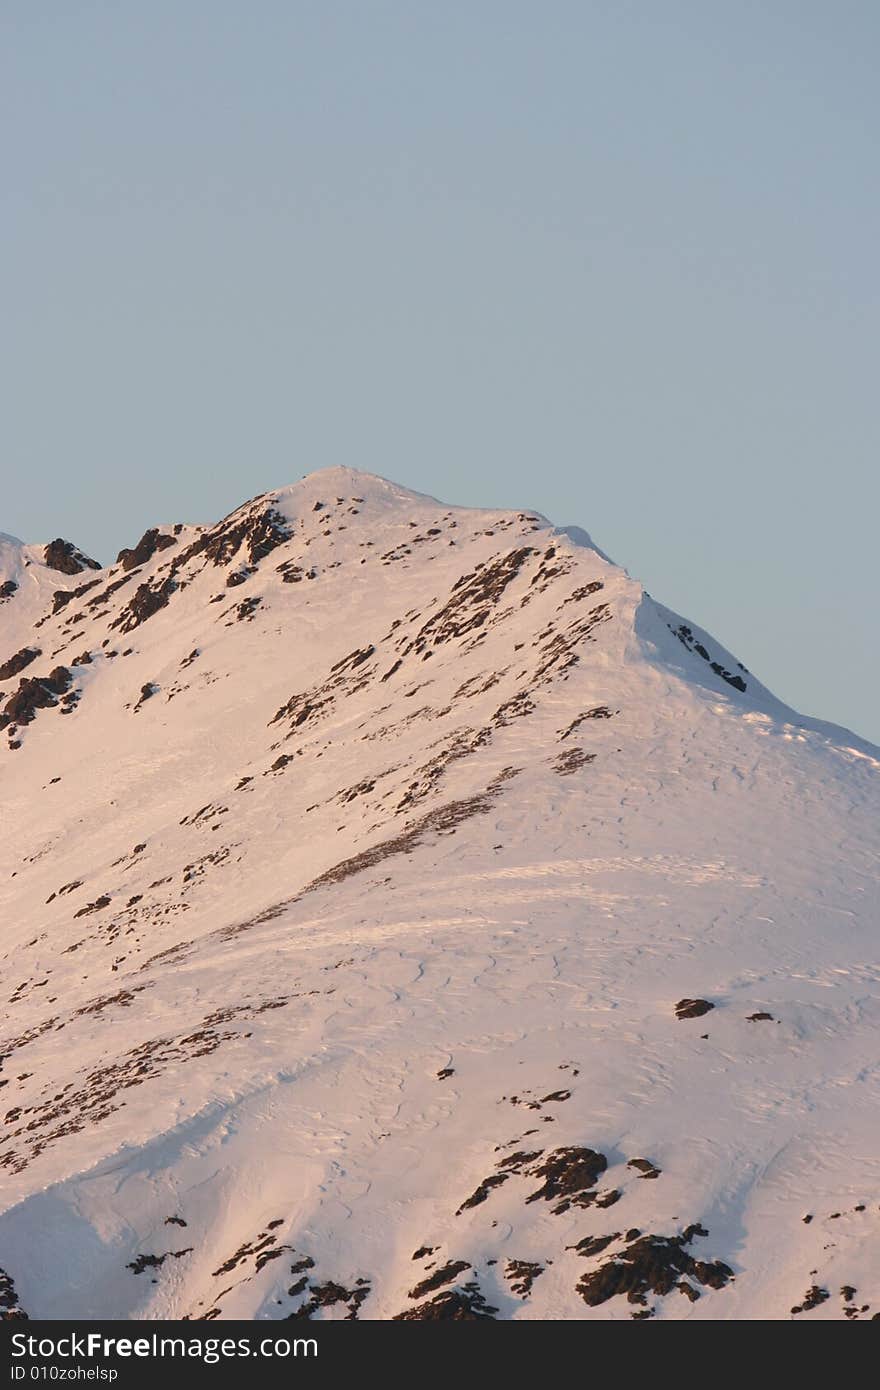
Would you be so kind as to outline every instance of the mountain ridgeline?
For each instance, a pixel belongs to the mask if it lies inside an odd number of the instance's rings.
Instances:
[[[0,990],[5,1002],[0,1071],[0,1315],[6,1318],[369,1319],[859,1319],[879,1316],[876,1034],[879,1014],[870,938],[876,930],[880,751],[845,730],[796,715],[710,635],[657,602],[576,528],[557,528],[537,513],[452,508],[371,475],[340,467],[253,499],[213,526],[152,525],[107,568],[64,539],[30,546],[0,535]]]

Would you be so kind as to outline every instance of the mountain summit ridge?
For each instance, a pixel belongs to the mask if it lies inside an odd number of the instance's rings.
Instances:
[[[309,512],[329,506],[340,490],[358,491],[359,508],[349,507],[345,530],[367,530],[381,517],[386,525],[395,512],[408,513],[401,532],[413,527],[412,514],[435,516],[438,510],[471,519],[474,524],[494,518],[529,517],[529,529],[546,529],[550,540],[592,551],[607,565],[629,578],[580,525],[556,526],[537,510],[517,513],[501,509],[452,506],[375,474],[339,465],[314,471],[295,482],[258,495],[239,505],[212,527],[178,522],[153,525],[137,543],[141,548],[149,541],[149,548],[139,560],[137,547],[121,550],[114,565],[102,566],[85,556],[72,542],[58,540],[51,545],[68,547],[80,560],[72,575],[90,568],[115,575],[122,560],[124,569],[131,569],[133,556],[140,567],[181,536],[197,554],[201,539],[227,527],[238,545],[233,524],[255,512],[273,510],[294,524]],[[744,685],[746,669],[702,628],[658,604],[639,586],[646,607],[638,626],[650,645],[658,646],[651,634],[651,617],[656,610],[685,647],[699,654],[711,646],[731,669],[730,673]],[[29,545],[0,532],[0,585],[29,569],[45,578],[38,601],[45,601],[46,583],[55,588],[62,580],[56,567],[46,565],[47,544]],[[764,704],[807,729],[823,732],[830,738],[853,746],[870,757],[879,752],[878,748],[849,729],[794,712],[751,675],[748,685]],[[11,632],[14,611],[7,610],[4,632]],[[702,673],[698,663],[687,666],[691,673]],[[350,513],[356,513],[361,519],[353,522]],[[66,586],[75,591],[80,582]],[[682,629],[692,635],[684,639]]]
[[[880,1296],[868,1252],[878,1219],[874,1074],[864,1068],[878,1020],[868,951],[876,886],[878,750],[850,733],[794,714],[707,633],[661,606],[577,528],[557,528],[537,512],[452,507],[371,474],[329,468],[242,504],[213,526],[156,525],[101,570],[74,548],[52,551],[72,573],[47,565],[44,547],[25,547],[0,606],[0,776],[7,829],[0,854],[4,997],[1,1264],[14,1288],[6,1307],[38,1317],[379,1318],[860,1317]]]

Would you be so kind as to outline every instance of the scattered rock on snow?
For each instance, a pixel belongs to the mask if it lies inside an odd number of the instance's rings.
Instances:
[[[699,998],[695,999],[682,999],[675,1005],[675,1014],[678,1019],[685,1020],[701,1017],[714,1008],[714,1004],[704,999]]]

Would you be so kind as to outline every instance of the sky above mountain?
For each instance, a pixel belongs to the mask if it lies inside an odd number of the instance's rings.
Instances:
[[[221,0],[114,7],[86,0],[74,6],[7,4],[0,15],[0,65],[8,139],[2,244],[9,273],[4,292],[3,530],[37,542],[63,534],[107,563],[151,522],[197,521],[328,464],[352,464],[471,506],[535,507],[561,524],[578,523],[665,601],[717,632],[787,702],[880,740],[873,553],[878,509],[876,388],[878,192],[876,169],[878,8],[865,3],[669,4],[531,3],[331,5],[264,0],[256,10]]]

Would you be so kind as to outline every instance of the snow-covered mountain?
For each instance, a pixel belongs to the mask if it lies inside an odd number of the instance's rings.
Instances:
[[[538,514],[456,508],[340,467],[249,502],[216,525],[155,527],[104,570],[64,540],[33,547],[0,536],[0,906],[3,991],[0,1306],[38,1318],[856,1318],[880,1314],[876,934],[880,749],[787,709],[709,635],[662,607],[576,528],[556,529]]]

